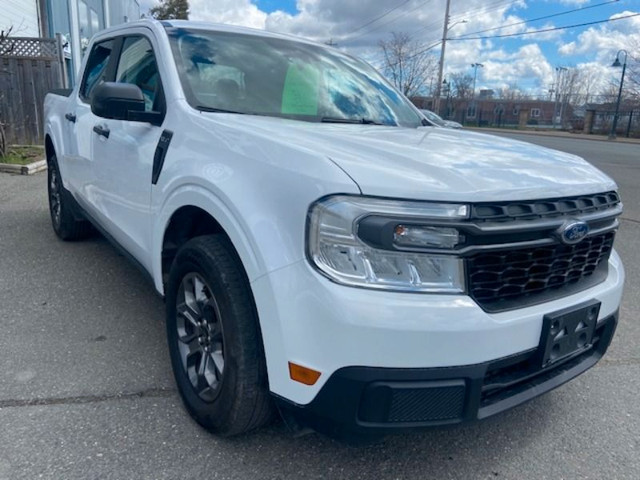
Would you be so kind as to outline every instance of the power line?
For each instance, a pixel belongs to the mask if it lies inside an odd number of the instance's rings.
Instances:
[[[442,44],[442,43],[441,39],[435,43],[420,50],[419,50],[412,54],[406,57],[403,61],[410,60],[427,52],[433,49]]]
[[[425,0],[413,8],[401,13],[395,17],[387,21],[377,25],[367,31],[360,33],[355,35],[351,34],[340,40],[344,41],[347,40],[351,40],[359,38],[380,28],[396,21],[402,17],[422,7],[432,0]]]
[[[399,61],[389,64],[385,64],[384,68],[385,67],[394,67],[401,63],[401,62],[405,62],[419,56],[440,45],[443,42],[440,40],[435,43],[425,48],[415,52]]]
[[[499,1],[487,4],[484,5],[478,8],[474,8],[470,10],[458,13],[453,14],[451,20],[454,20],[460,18],[467,17],[472,14],[480,14],[487,13],[504,8],[509,9],[511,5],[515,4],[520,2],[520,0],[499,0]]]
[[[438,20],[431,22],[419,28],[413,32],[413,36],[420,32],[427,30],[430,30],[440,26],[441,22],[441,20]]]
[[[551,18],[569,14],[579,11],[598,7],[610,4],[619,2],[619,0],[609,0],[609,1],[597,4],[573,9],[557,13],[535,18],[529,19],[522,21],[509,24],[469,33],[461,35],[457,38],[460,38],[487,32],[524,24],[532,22]]]
[[[534,31],[500,35],[469,37],[456,37],[447,39],[453,41],[476,40],[481,40],[499,38],[503,38],[537,34],[542,33],[567,29],[611,22],[630,18],[640,16],[640,13],[625,16],[601,20],[565,26],[542,29]]]
[[[450,21],[460,18],[468,17],[475,12],[486,13],[503,8],[510,7],[508,6],[519,2],[521,0],[497,0],[499,1],[487,5],[454,15],[451,14]],[[413,32],[413,36],[426,29],[437,26],[440,22],[439,20],[431,23]],[[436,47],[443,42],[440,41],[427,47],[424,51],[420,51],[418,54],[423,53]],[[452,25],[463,22],[464,20],[451,21]]]
[[[354,33],[372,24],[388,15],[411,1],[412,0],[406,0],[382,14],[376,17],[357,28],[351,31]]]

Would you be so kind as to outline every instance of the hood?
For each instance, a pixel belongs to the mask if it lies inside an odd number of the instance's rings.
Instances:
[[[504,200],[523,200],[572,196],[602,192],[617,189],[616,184],[603,173],[579,157],[527,143],[469,131],[432,127],[424,127],[415,129],[369,125],[323,124],[294,121],[268,117],[225,115],[230,122],[236,122],[255,133],[327,156],[353,179],[365,195],[422,200],[474,202]]]

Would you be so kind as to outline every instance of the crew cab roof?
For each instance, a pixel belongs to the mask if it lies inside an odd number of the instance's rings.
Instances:
[[[97,36],[102,37],[106,35],[124,31],[137,26],[144,26],[153,29],[160,27],[164,28],[191,29],[204,30],[214,32],[240,33],[241,34],[272,38],[279,38],[285,40],[322,46],[328,48],[332,47],[309,40],[297,36],[273,32],[265,30],[226,24],[201,21],[179,20],[164,20],[160,21],[153,19],[142,19],[136,21],[123,24],[103,30]]]

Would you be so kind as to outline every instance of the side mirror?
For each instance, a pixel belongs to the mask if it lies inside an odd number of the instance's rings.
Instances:
[[[138,86],[126,83],[105,82],[95,87],[92,98],[91,105],[92,112],[97,116],[110,119],[121,120],[129,120],[129,112],[144,112],[145,108],[145,103],[143,94],[141,90]]]

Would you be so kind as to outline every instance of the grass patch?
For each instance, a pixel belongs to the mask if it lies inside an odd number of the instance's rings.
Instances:
[[[43,159],[45,155],[44,152],[44,148],[40,146],[11,146],[7,148],[7,153],[4,157],[0,157],[0,163],[19,165],[26,165]]]

